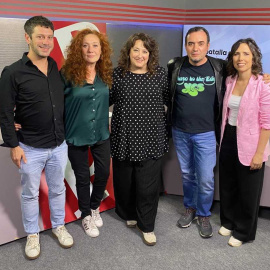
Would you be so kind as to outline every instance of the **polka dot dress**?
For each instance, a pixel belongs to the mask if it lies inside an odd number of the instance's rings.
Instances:
[[[168,151],[168,140],[165,125],[165,114],[164,105],[168,99],[168,94],[167,75],[164,68],[158,67],[155,74],[150,77],[148,73],[144,74],[136,74],[128,71],[123,78],[122,71],[119,67],[114,70],[113,79],[113,86],[110,92],[110,100],[114,105],[111,127],[111,155],[119,160],[140,161],[161,157],[164,153]]]

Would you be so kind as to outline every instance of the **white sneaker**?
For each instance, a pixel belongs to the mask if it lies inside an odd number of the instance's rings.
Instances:
[[[127,227],[131,228],[135,228],[137,224],[137,221],[135,220],[127,220],[126,223]]]
[[[97,227],[93,218],[89,215],[85,217],[82,221],[82,225],[86,234],[91,237],[95,237],[99,236],[99,231]]]
[[[98,207],[96,210],[92,210],[91,208],[92,218],[93,220],[94,218],[95,225],[98,227],[102,227],[103,225],[103,221],[100,215],[100,212]]]
[[[38,233],[34,234],[31,234],[27,236],[27,240],[25,248],[25,253],[27,258],[31,260],[38,258],[40,254],[40,250],[39,235]]]
[[[73,238],[68,232],[64,225],[60,226],[57,226],[59,227],[52,229],[53,236],[57,238],[61,246],[61,247],[65,248],[69,248],[73,246],[74,243]]]
[[[228,229],[224,228],[226,227],[221,226],[218,232],[220,235],[225,236],[230,236],[232,231]]]
[[[156,237],[154,233],[155,232],[150,232],[148,233],[142,232],[143,236],[143,240],[146,245],[152,246],[156,244]]]
[[[243,242],[237,239],[232,236],[231,236],[228,242],[229,245],[233,247],[237,247],[241,246]]]

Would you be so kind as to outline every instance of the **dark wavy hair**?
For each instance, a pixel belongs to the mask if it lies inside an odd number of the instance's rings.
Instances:
[[[151,37],[148,35],[144,33],[136,33],[132,35],[131,35],[126,42],[121,50],[118,62],[118,66],[122,68],[123,72],[123,76],[129,70],[130,66],[130,59],[129,57],[131,48],[135,45],[136,40],[141,40],[143,43],[144,47],[148,50],[149,54],[149,59],[147,63],[147,66],[149,74],[152,75],[155,73],[155,70],[159,63],[159,51],[157,42]]]
[[[111,87],[112,83],[112,63],[111,59],[112,51],[107,36],[95,30],[92,30],[88,28],[78,32],[72,40],[70,45],[67,49],[67,58],[61,70],[66,79],[74,85],[83,85],[86,79],[86,75],[87,69],[86,62],[83,58],[82,50],[83,40],[86,35],[91,34],[95,35],[99,38],[101,46],[101,56],[95,66],[97,74],[98,74],[104,83]]]
[[[244,43],[247,44],[252,53],[253,58],[252,59],[252,66],[251,70],[252,74],[256,76],[256,78],[258,74],[262,74],[263,71],[262,66],[262,61],[261,63],[262,57],[261,51],[260,49],[256,43],[252,38],[247,38],[245,39],[241,39],[236,42],[232,45],[231,51],[229,53],[227,59],[228,60],[227,67],[228,76],[230,76],[234,77],[237,75],[237,71],[234,66],[233,63],[233,57],[237,49],[239,48],[240,44]]]

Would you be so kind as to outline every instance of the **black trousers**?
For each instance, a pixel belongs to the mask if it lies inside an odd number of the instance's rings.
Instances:
[[[116,212],[123,220],[137,220],[138,227],[144,232],[150,232],[154,231],[154,227],[158,204],[161,178],[161,158],[156,160],[152,159],[138,162],[124,161],[120,161],[114,158],[113,159],[113,176],[114,190],[116,205]]]
[[[89,163],[88,152],[89,146],[80,146],[68,145],[68,156],[73,170],[76,178],[76,185],[78,200],[79,210],[82,212],[81,217],[83,218],[91,214],[91,209],[96,210],[100,205],[101,201],[103,197],[110,171],[110,140],[108,139],[100,143],[90,146],[91,153],[93,157],[94,162],[95,174],[92,193],[90,199],[90,180]]]
[[[235,238],[241,241],[251,241],[255,239],[257,225],[259,206],[263,183],[265,162],[260,170],[250,170],[250,166],[245,166],[240,163],[238,156],[236,132],[236,128],[227,124],[225,130],[220,152],[219,161],[219,174],[220,202],[220,211],[221,225],[228,229],[233,231],[232,234]]]

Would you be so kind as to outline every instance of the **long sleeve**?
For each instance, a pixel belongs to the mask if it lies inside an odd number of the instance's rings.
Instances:
[[[117,72],[118,69],[115,69],[113,73],[113,82],[112,87],[109,92],[109,106],[110,106],[116,103],[116,90],[117,86],[120,73],[119,71]]]
[[[262,80],[261,83],[260,81],[261,85],[262,88],[260,98],[260,108],[259,112],[260,118],[260,124],[261,128],[269,130],[270,128],[270,88],[269,84],[265,84]]]
[[[174,64],[174,59],[172,59],[168,62],[167,66],[168,70],[167,76],[168,90],[169,91],[168,94],[168,103],[171,102],[172,94],[171,88],[172,80],[172,75]]]
[[[163,72],[163,68],[162,70],[162,75],[161,79],[162,83],[162,91],[163,101],[164,105],[168,106],[169,98],[169,94],[168,77],[166,72],[165,69],[163,74]]]
[[[114,85],[112,85],[112,87],[109,91],[109,106],[112,106],[115,102],[115,96]]]
[[[5,143],[8,147],[15,147],[19,145],[19,144],[14,126],[14,115],[15,101],[17,94],[16,84],[14,79],[9,69],[5,68],[2,73],[0,81],[0,120],[2,136]]]

